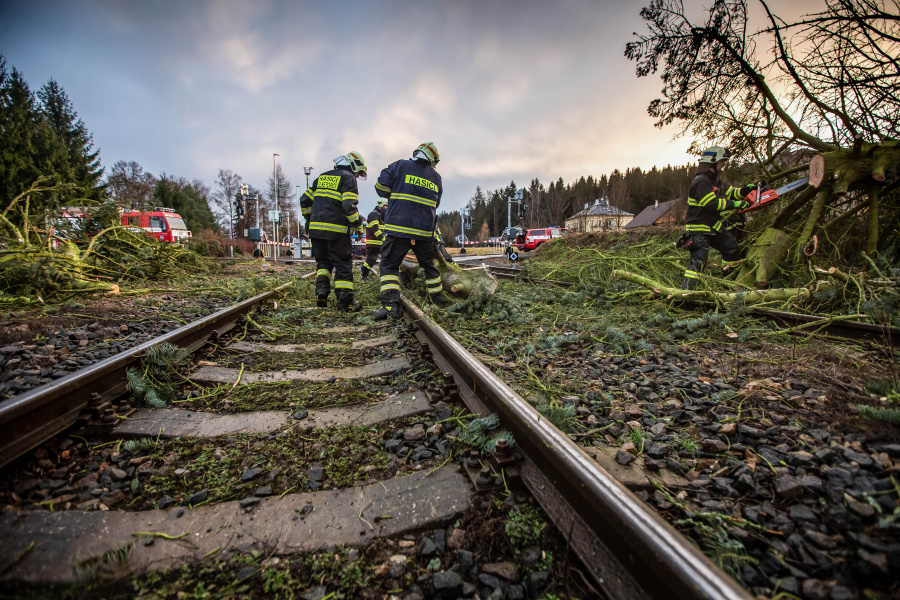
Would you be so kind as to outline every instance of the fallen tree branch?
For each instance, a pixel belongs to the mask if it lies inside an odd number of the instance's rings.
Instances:
[[[762,290],[750,290],[743,292],[720,293],[709,291],[687,291],[664,285],[649,278],[626,271],[614,270],[613,275],[618,279],[623,279],[647,287],[657,294],[674,299],[680,299],[685,301],[706,300],[704,301],[732,302],[741,296],[744,300],[745,304],[749,306],[757,302],[777,300],[789,300],[793,299],[806,300],[810,298],[810,290],[806,288],[782,288]]]
[[[866,318],[865,314],[855,314],[851,315],[841,315],[825,318],[815,321],[805,323],[786,329],[781,329],[761,334],[764,337],[781,334],[786,334],[814,327],[819,326],[819,329],[837,321],[843,321]],[[817,329],[811,333],[816,333]]]

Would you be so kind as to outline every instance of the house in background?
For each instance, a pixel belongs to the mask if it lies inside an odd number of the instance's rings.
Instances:
[[[565,220],[565,227],[574,233],[581,233],[622,229],[633,219],[634,215],[610,205],[607,198],[596,199],[594,205],[586,204],[583,210]]]
[[[631,229],[642,227],[646,227],[668,223],[676,223],[683,222],[685,215],[686,206],[684,201],[679,199],[675,199],[660,204],[657,200],[653,205],[647,207],[631,220],[624,228]]]

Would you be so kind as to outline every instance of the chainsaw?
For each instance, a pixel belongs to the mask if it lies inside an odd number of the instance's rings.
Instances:
[[[744,199],[751,204],[749,207],[738,211],[741,213],[751,212],[765,207],[781,197],[783,195],[807,185],[810,179],[806,177],[785,185],[775,190],[765,189],[764,186],[753,191]]]

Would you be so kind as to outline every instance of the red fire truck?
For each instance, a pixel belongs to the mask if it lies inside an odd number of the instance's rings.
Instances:
[[[157,207],[152,211],[124,211],[121,216],[123,226],[143,229],[149,235],[155,237],[161,241],[179,243],[187,243],[192,238],[192,233],[187,228],[183,219],[172,208]]]
[[[157,207],[152,211],[124,211],[120,209],[120,225],[136,230],[140,230],[164,242],[184,243],[188,242],[192,236],[181,217],[170,208]],[[60,210],[59,216],[50,220],[61,236],[77,239],[85,237],[86,233],[82,231],[82,226],[85,220],[90,218],[90,210],[95,207],[65,207]]]

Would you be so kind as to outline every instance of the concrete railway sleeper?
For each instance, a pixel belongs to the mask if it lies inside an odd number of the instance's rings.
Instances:
[[[546,594],[627,598],[672,597],[743,598],[745,593],[558,430],[553,427],[411,303],[403,301],[408,321],[397,326],[374,325],[326,326],[322,310],[288,323],[266,303],[251,325],[193,343],[201,348],[180,388],[179,400],[167,408],[130,410],[127,417],[60,433],[5,469],[0,537],[0,581],[6,589],[66,595],[105,591],[127,580],[134,586],[124,596],[141,596],[151,581],[183,591],[186,577],[240,596],[291,584],[307,597],[371,595],[394,590],[398,597],[542,597]],[[336,575],[335,567],[359,573],[351,581]],[[547,515],[558,528],[545,527]]]

